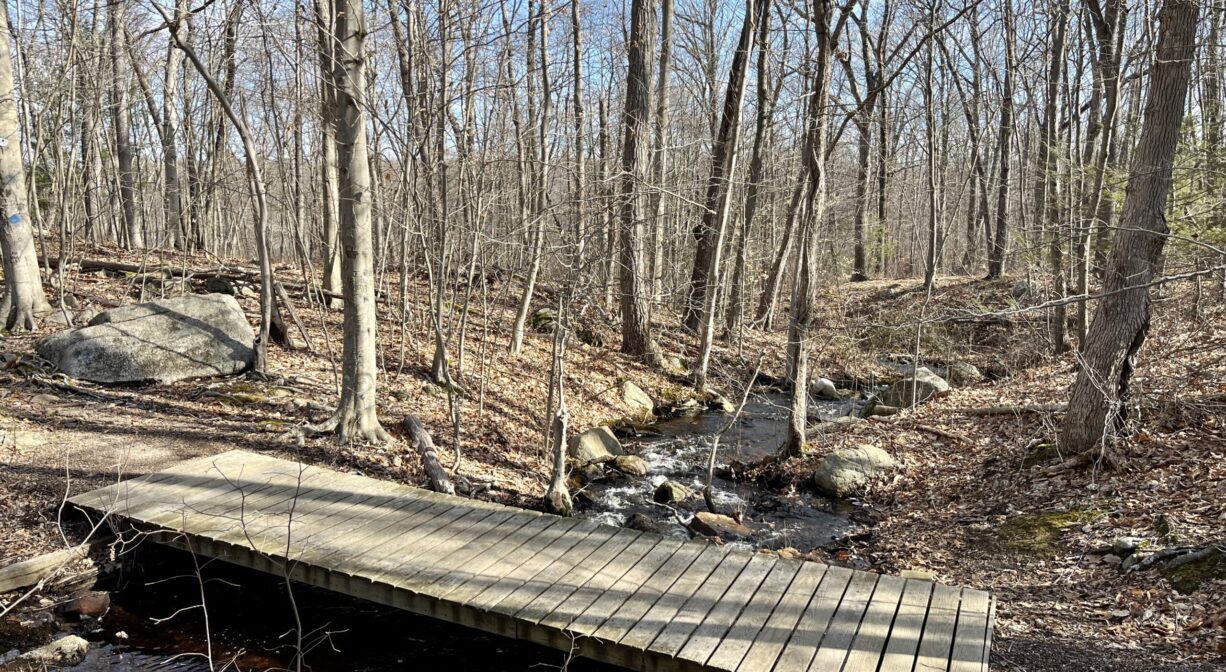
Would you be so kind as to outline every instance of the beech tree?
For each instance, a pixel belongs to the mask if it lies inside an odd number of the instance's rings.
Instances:
[[[0,242],[5,284],[0,303],[0,326],[9,331],[34,330],[36,315],[51,309],[45,297],[39,272],[36,250],[27,202],[26,177],[22,157],[20,134],[9,39],[7,3],[0,2],[0,71],[0,211]]]
[[[342,387],[338,407],[332,417],[313,429],[320,432],[335,431],[341,443],[390,441],[390,437],[381,425],[377,415],[377,375],[375,290],[373,263],[370,166],[367,147],[366,114],[366,55],[364,43],[367,32],[362,0],[334,0],[333,7],[336,68],[332,72],[335,100],[330,112],[338,147],[339,212],[342,282],[344,303]]]

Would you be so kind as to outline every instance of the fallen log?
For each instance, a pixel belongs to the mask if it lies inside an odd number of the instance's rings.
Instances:
[[[455,488],[440,461],[431,436],[418,417],[409,414],[402,421],[402,427],[409,437],[410,445],[420,454],[423,467],[427,475],[432,490],[448,494],[455,494]]]
[[[1002,405],[978,408],[960,409],[959,412],[965,415],[978,416],[1013,415],[1032,414],[1055,413],[1065,412],[1068,404],[1035,404],[1033,405]]]
[[[27,589],[42,583],[63,587],[82,588],[92,584],[99,574],[99,566],[89,558],[94,552],[103,548],[113,540],[109,538],[100,538],[68,548],[41,555],[30,559],[0,568],[0,594]],[[84,561],[84,567],[64,573],[64,569],[80,561]]]

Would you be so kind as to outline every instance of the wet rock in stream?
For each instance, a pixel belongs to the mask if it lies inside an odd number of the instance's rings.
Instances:
[[[752,394],[736,424],[721,437],[711,495],[716,509],[723,514],[739,514],[743,528],[737,535],[719,535],[723,541],[746,548],[780,549],[791,546],[806,552],[847,537],[861,526],[848,517],[855,508],[851,503],[831,501],[812,492],[779,493],[764,485],[733,480],[726,466],[734,463],[750,464],[775,455],[786,434],[788,400],[782,393]],[[605,524],[655,531],[675,538],[691,538],[695,515],[708,509],[698,493],[704,489],[712,436],[728,422],[728,415],[709,409],[696,415],[675,417],[639,429],[635,436],[622,436],[628,449],[647,464],[649,476],[636,479],[609,469],[607,477],[588,482],[579,496],[576,514]],[[831,418],[847,414],[849,401],[814,401],[815,412]]]

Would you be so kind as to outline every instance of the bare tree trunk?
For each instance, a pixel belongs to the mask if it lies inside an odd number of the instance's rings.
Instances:
[[[177,139],[179,134],[178,83],[183,55],[175,45],[176,38],[172,38],[167,50],[162,107],[162,131],[161,135],[165,200],[164,207],[165,225],[172,236],[177,249],[187,249],[187,232],[183,226],[181,192],[178,167]],[[182,31],[186,30],[186,16],[188,9],[186,0],[179,0],[176,4],[175,26],[172,30]],[[184,38],[180,35],[177,40],[181,42]]]
[[[0,71],[0,217],[0,253],[2,257],[5,286],[0,302],[0,328],[11,331],[30,331],[34,329],[36,315],[49,309],[41,284],[32,227],[27,208],[27,195],[13,73],[10,52],[7,3],[0,3]]]
[[[335,105],[336,94],[333,76],[336,65],[336,48],[333,35],[335,16],[329,0],[314,0],[320,68],[320,98],[321,114],[320,161],[322,196],[321,210],[322,222],[322,288],[327,292],[336,293],[342,289],[341,270],[341,252],[339,248],[338,228],[339,188],[336,130],[332,109]],[[327,298],[325,303],[334,309],[339,307],[335,299]]]
[[[696,381],[699,390],[706,387],[710,354],[715,335],[715,325],[720,287],[719,281],[721,262],[729,215],[730,181],[735,172],[738,154],[742,111],[748,65],[753,53],[759,14],[769,11],[769,0],[746,0],[742,29],[729,74],[729,79],[721,117],[720,127],[711,155],[711,169],[702,219],[705,229],[712,234],[712,246],[709,264],[703,277],[699,354]]]
[[[1103,283],[1103,297],[1091,322],[1081,368],[1072,389],[1069,407],[1061,429],[1061,444],[1071,451],[1081,453],[1101,448],[1104,457],[1111,458],[1106,440],[1126,422],[1129,387],[1138,354],[1146,338],[1150,322],[1150,299],[1148,285],[1157,274],[1160,258],[1169,233],[1164,212],[1172,180],[1172,173],[1195,51],[1196,28],[1200,2],[1196,0],[1167,0],[1160,13],[1160,31],[1145,112],[1145,118],[1130,174],[1121,227],[1116,235]]]
[[[755,326],[768,331],[774,327],[774,318],[780,288],[796,237],[801,208],[805,197],[807,184],[803,179],[797,183],[793,190],[789,205],[787,219],[784,229],[783,239],[777,249],[769,275],[760,296],[755,318]]]
[[[757,75],[757,115],[744,210],[740,241],[731,283],[726,337],[730,340],[736,338],[744,322],[746,287],[746,269],[751,227],[757,214],[760,195],[765,175],[765,163],[763,155],[770,138],[773,114],[782,87],[776,87],[772,96],[769,56],[769,33],[770,23],[769,0],[763,0],[764,9],[761,16],[757,41],[758,52]]]
[[[989,252],[988,270],[987,277],[992,280],[1002,276],[1008,245],[1010,142],[1013,132],[1013,110],[1014,44],[1012,0],[1003,0],[1004,18],[1002,34],[1005,45],[1005,64],[1001,98],[1000,125],[997,148],[997,155],[999,166],[996,200],[996,216],[994,236]]]
[[[661,15],[661,42],[658,63],[658,79],[656,84],[655,119],[653,138],[652,155],[651,236],[650,281],[649,286],[651,301],[648,308],[648,320],[656,304],[661,301],[663,277],[665,230],[664,205],[665,187],[664,183],[668,162],[667,138],[669,126],[669,86],[672,56],[674,0],[663,0]]]
[[[133,162],[130,142],[129,95],[130,77],[127,66],[128,57],[125,37],[126,3],[114,2],[109,5],[109,18],[111,38],[111,52],[113,72],[112,108],[116,155],[118,165],[120,188],[120,197],[127,239],[127,246],[131,249],[139,249],[144,247],[143,233],[141,224],[137,217],[135,199],[135,186],[136,174],[133,169]]]
[[[938,151],[936,132],[934,76],[935,62],[934,40],[928,40],[924,71],[923,95],[926,121],[925,126],[927,157],[927,190],[928,216],[924,266],[925,270],[924,287],[930,291],[934,286],[938,267],[938,233],[941,228],[938,190],[940,180],[937,169]],[[936,23],[935,15],[940,5],[939,0],[932,0],[928,9],[929,30],[934,30]]]
[[[332,73],[335,99],[331,114],[336,131],[338,153],[342,279],[344,293],[343,364],[341,397],[335,414],[317,431],[335,431],[341,443],[368,442],[380,443],[391,440],[377,418],[377,325],[373,271],[372,223],[370,195],[371,184],[366,137],[365,62],[364,41],[366,30],[362,0],[333,0],[337,68]]]
[[[808,103],[807,124],[803,158],[804,180],[808,184],[804,218],[798,242],[798,261],[793,291],[788,344],[789,376],[792,386],[787,438],[779,453],[785,457],[798,457],[805,450],[808,400],[808,352],[818,285],[813,275],[816,258],[816,231],[825,214],[826,174],[825,161],[829,113],[827,109],[832,71],[833,48],[837,39],[832,33],[832,0],[813,0],[812,5],[812,20],[816,39],[813,70],[813,86]]]
[[[1065,46],[1069,9],[1069,0],[1057,0],[1052,8],[1050,32],[1052,36],[1049,57],[1044,114],[1038,151],[1038,175],[1036,179],[1035,206],[1036,217],[1041,215],[1047,238],[1048,258],[1053,284],[1052,292],[1055,298],[1062,298],[1066,291],[1063,264],[1062,233],[1064,228],[1060,226],[1060,202],[1057,157],[1058,96],[1064,76]],[[1066,330],[1067,313],[1065,304],[1061,303],[1053,308],[1051,320],[1051,333],[1053,352],[1057,355],[1067,351]]]
[[[659,361],[659,352],[651,337],[640,245],[643,218],[642,197],[639,187],[647,144],[644,137],[649,127],[651,108],[651,79],[650,62],[655,51],[656,23],[655,0],[632,0],[631,31],[629,37],[629,63],[623,122],[622,169],[619,194],[620,236],[619,244],[622,327],[622,353],[654,362]]]
[[[528,271],[512,331],[511,352],[517,354],[522,350],[526,322],[542,261],[549,204],[548,194],[549,184],[549,144],[547,134],[552,101],[548,62],[548,21],[544,0],[539,0],[536,22],[539,40],[540,71],[539,76],[541,105],[533,132],[536,133],[537,167],[535,174],[533,225],[531,236],[531,247]],[[533,98],[530,90],[529,99]]]
[[[580,17],[580,0],[571,0],[571,20],[574,76],[573,94],[575,173],[574,195],[575,239],[579,251],[574,261],[581,268],[584,263],[584,256],[582,252],[587,242],[588,229],[586,224],[587,188],[585,133],[584,70],[582,32]]]
[[[1088,292],[1091,261],[1091,242],[1096,228],[1109,226],[1112,218],[1112,203],[1102,195],[1108,162],[1114,152],[1116,117],[1119,101],[1119,76],[1122,41],[1125,32],[1127,12],[1123,0],[1106,0],[1105,12],[1099,5],[1098,0],[1086,0],[1098,43],[1098,54],[1096,62],[1097,97],[1101,98],[1102,111],[1097,121],[1097,128],[1087,129],[1089,146],[1097,136],[1097,146],[1094,150],[1090,181],[1083,203],[1082,226],[1076,237],[1077,259],[1076,263],[1077,293],[1083,295]],[[1079,349],[1085,349],[1089,324],[1088,301],[1082,301],[1077,304]]]

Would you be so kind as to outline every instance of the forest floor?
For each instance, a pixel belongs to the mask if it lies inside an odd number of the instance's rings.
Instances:
[[[811,371],[845,385],[889,376],[880,358],[919,350],[924,361],[972,363],[985,379],[909,411],[823,433],[803,459],[751,468],[747,476],[779,492],[809,489],[816,460],[836,448],[870,442],[888,451],[905,467],[895,479],[872,488],[861,501],[875,523],[837,546],[795,552],[822,561],[894,572],[906,569],[928,572],[939,581],[990,589],[998,596],[993,670],[1207,670],[1226,659],[1226,580],[1212,580],[1183,595],[1155,571],[1123,572],[1105,549],[1121,537],[1138,537],[1154,548],[1172,544],[1195,546],[1226,539],[1226,307],[1216,294],[1180,285],[1156,290],[1152,336],[1142,353],[1135,384],[1141,430],[1121,441],[1113,469],[1074,464],[1049,448],[1062,415],[1052,411],[978,415],[967,411],[1002,405],[1031,406],[1064,402],[1075,373],[1075,355],[1048,356],[1046,313],[1023,310],[1042,299],[1040,287],[1024,293],[1020,277],[996,282],[949,276],[930,297],[913,281],[831,285],[825,293]],[[33,353],[37,338],[57,329],[0,338],[0,566],[64,546],[59,522],[63,497],[201,455],[242,447],[414,484],[425,482],[418,458],[402,440],[385,447],[339,447],[326,438],[303,438],[297,428],[326,416],[337,395],[341,318],[297,292],[294,299],[312,350],[269,347],[271,381],[244,377],[152,386],[106,387],[70,383],[41,368]],[[456,376],[464,391],[459,411],[460,478],[482,498],[539,509],[550,473],[543,440],[552,337],[531,332],[520,356],[506,352],[519,283],[495,280],[472,288],[462,284],[448,309],[455,336],[449,345]],[[428,380],[433,345],[424,280],[409,279],[408,311],[399,310],[398,281],[390,272],[380,283],[388,299],[380,305],[380,417],[394,435],[405,413],[420,416],[450,468],[457,437],[447,390]],[[617,353],[618,335],[608,314],[591,306],[581,323],[604,338],[604,346],[571,342],[566,367],[572,429],[580,430],[618,418],[619,383],[630,379],[658,400],[686,394],[686,374],[646,366]],[[721,342],[714,353],[715,388],[734,393],[764,353],[763,371],[783,374],[784,333],[747,330],[731,345]],[[65,289],[83,308],[95,310],[184,290],[175,284],[68,267]],[[670,310],[658,309],[655,319],[665,327],[657,336],[665,355],[692,362],[697,348]],[[217,260],[145,258],[147,264],[216,269]],[[108,249],[84,251],[76,257],[142,262],[140,257]],[[259,298],[248,292],[239,301],[255,322]],[[301,280],[284,268],[282,281]],[[60,290],[47,286],[54,304]]]

